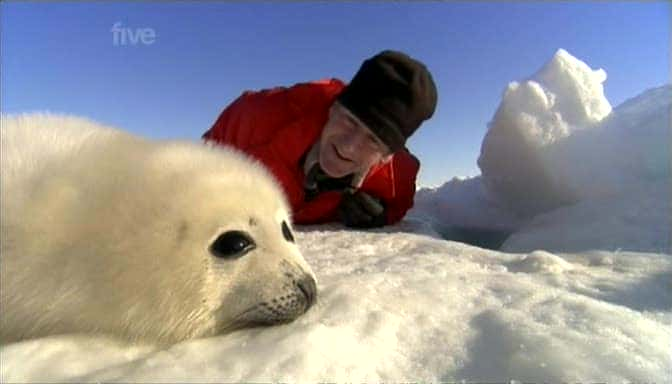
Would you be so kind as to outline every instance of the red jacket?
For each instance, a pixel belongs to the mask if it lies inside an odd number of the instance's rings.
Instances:
[[[296,84],[290,88],[280,87],[256,92],[246,91],[223,111],[211,129],[204,134],[203,138],[217,143],[232,145],[255,157],[269,168],[283,187],[292,208],[294,222],[298,224],[311,224],[338,221],[337,211],[341,198],[341,191],[325,191],[306,203],[304,199],[304,172],[300,159],[318,139],[327,120],[330,107],[346,84],[336,79]],[[419,166],[418,160],[406,150],[395,152],[392,161],[373,167],[366,176],[360,189],[382,200],[386,208],[387,225],[399,221],[412,206],[415,192],[415,182]]]

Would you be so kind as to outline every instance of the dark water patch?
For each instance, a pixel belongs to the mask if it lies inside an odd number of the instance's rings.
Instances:
[[[468,227],[461,227],[453,226],[447,227],[434,228],[445,240],[457,241],[487,249],[495,250],[499,250],[504,242],[512,233],[511,231],[497,230]]]

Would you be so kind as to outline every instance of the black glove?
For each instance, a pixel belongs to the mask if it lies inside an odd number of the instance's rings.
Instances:
[[[346,189],[343,193],[341,202],[339,208],[339,217],[342,223],[348,227],[361,228],[366,228],[381,227],[385,225],[386,221],[385,208],[382,201],[364,192],[360,191],[355,192],[350,189]]]

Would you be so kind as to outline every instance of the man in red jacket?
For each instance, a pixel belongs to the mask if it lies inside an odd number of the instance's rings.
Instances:
[[[203,135],[204,140],[234,146],[255,157],[271,170],[284,189],[292,209],[294,223],[307,224],[340,221],[349,227],[370,228],[398,222],[412,206],[419,162],[405,147],[406,139],[434,112],[437,98],[436,87],[429,72],[423,64],[400,52],[384,51],[364,62],[348,86],[336,78],[253,92],[245,92],[222,112],[212,128]]]

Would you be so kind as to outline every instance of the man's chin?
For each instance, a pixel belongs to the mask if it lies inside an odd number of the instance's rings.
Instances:
[[[333,178],[339,178],[347,175],[353,171],[345,170],[337,166],[333,166],[329,161],[325,161],[320,164],[323,171],[329,176]]]

